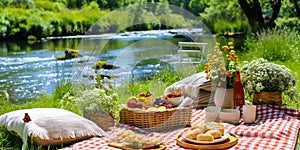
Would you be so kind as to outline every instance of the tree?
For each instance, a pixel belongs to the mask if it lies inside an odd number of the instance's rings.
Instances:
[[[189,9],[193,14],[198,16],[200,12],[201,13],[204,12],[204,9],[209,6],[208,5],[209,0],[191,0],[189,4]]]
[[[298,0],[293,0],[296,11],[297,14],[299,19],[300,19],[300,10],[298,2]]]
[[[270,0],[268,4],[271,6],[271,15],[265,15],[265,18],[262,9],[261,4],[259,0],[238,0],[239,3],[246,16],[251,27],[253,31],[254,32],[262,28],[269,27],[275,27],[275,22],[274,22],[278,15],[282,4],[281,1],[282,0]]]

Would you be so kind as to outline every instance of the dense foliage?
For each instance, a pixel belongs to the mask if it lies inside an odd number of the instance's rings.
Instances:
[[[229,32],[239,32],[248,33],[253,25],[249,24],[249,18],[241,8],[238,0],[226,0],[222,1],[216,0],[141,0],[137,1],[132,0],[66,0],[2,0],[0,3],[0,39],[11,38],[31,39],[40,38],[51,36],[82,35],[88,32],[96,33],[129,31],[138,30],[161,29],[187,27],[189,22],[182,16],[181,12],[175,12],[171,9],[171,5],[188,11],[199,17],[199,21],[203,21],[213,33],[221,34],[225,34]],[[295,8],[299,7],[299,2],[284,0],[276,0],[281,2],[280,8],[277,16],[275,22],[277,26],[296,26],[300,23],[298,14]],[[260,2],[261,8],[261,14],[266,22],[271,17],[273,5],[268,1],[264,0]],[[123,6],[130,6],[129,10],[125,12],[113,12],[110,17],[105,17],[98,21],[102,17],[114,10],[120,10]],[[148,3],[154,5],[150,5],[146,8],[140,4]],[[134,2],[136,5],[131,6]],[[252,32],[256,30],[252,28]],[[160,2],[156,4],[153,2]]]

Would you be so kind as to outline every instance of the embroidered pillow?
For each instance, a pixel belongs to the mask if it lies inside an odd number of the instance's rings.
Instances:
[[[26,109],[18,110],[6,113],[0,116],[0,126],[6,126],[9,131],[13,131],[17,133],[22,139],[23,143],[22,149],[25,149],[27,142],[28,138],[32,138],[35,142],[40,144],[44,146],[58,146],[64,144],[71,144],[81,140],[89,138],[95,136],[104,136],[107,134],[102,129],[93,122],[78,115],[72,112],[63,109],[51,108],[35,108],[31,109]],[[26,113],[28,116],[24,117]]]

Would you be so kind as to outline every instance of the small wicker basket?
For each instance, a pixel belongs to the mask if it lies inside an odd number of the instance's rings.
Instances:
[[[112,128],[115,124],[115,121],[113,117],[111,115],[107,114],[93,112],[83,111],[83,117],[84,117],[96,123],[99,127],[105,131],[108,131],[111,126]]]
[[[161,111],[155,111],[143,110],[135,108],[129,108],[125,106],[121,109],[120,114],[120,123],[134,126],[150,131],[164,131],[173,130],[178,128],[182,128],[190,125],[191,116],[192,112],[192,107],[183,107],[168,109]]]
[[[255,92],[253,98],[253,104],[256,105],[266,104],[270,105],[274,105],[281,106],[282,104],[282,99],[281,92]]]

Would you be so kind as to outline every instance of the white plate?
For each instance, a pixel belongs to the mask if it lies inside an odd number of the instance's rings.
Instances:
[[[215,139],[212,141],[208,141],[194,140],[187,138],[186,139],[186,135],[190,132],[192,131],[187,131],[182,134],[182,138],[187,141],[199,144],[211,144],[218,143],[224,141],[230,137],[230,134],[228,132],[224,132],[223,136],[220,138]]]

